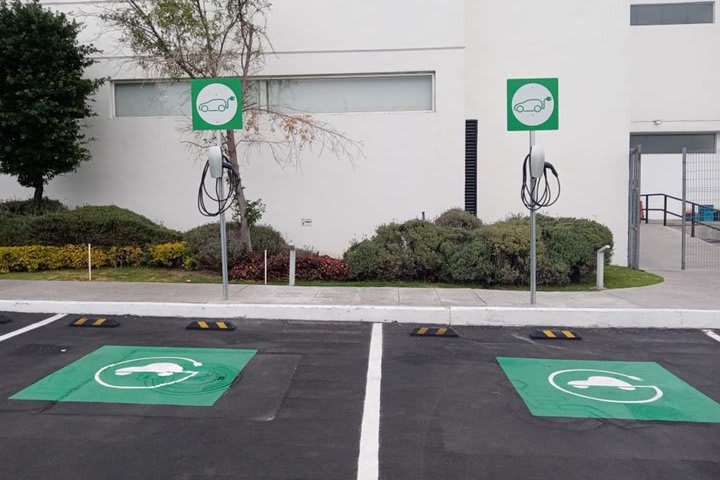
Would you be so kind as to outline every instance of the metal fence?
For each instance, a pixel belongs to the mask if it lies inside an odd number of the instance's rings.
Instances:
[[[685,234],[683,238],[685,243],[683,257],[686,268],[693,269],[711,269],[720,268],[720,154],[683,154],[683,169],[685,201],[683,228]]]

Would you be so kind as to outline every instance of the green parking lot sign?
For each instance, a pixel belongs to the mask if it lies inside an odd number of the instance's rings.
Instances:
[[[533,78],[531,79],[507,79],[507,131],[559,130],[559,82],[557,78]]]
[[[171,405],[212,406],[231,385],[237,376],[256,354],[254,350],[194,348],[120,346],[104,346],[40,380],[12,396],[11,400],[34,400]]]
[[[700,392],[654,362],[631,362],[568,360],[498,357],[498,362],[533,416],[625,419],[720,423],[720,404]]]
[[[242,86],[240,78],[216,78],[212,79],[191,79],[191,97],[193,130],[237,130],[242,129]]]

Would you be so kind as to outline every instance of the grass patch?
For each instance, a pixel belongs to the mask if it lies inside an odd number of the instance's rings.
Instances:
[[[192,272],[168,269],[138,267],[136,268],[108,268],[93,270],[93,281],[149,282],[166,283],[221,283],[221,276],[212,272]],[[653,285],[664,281],[661,276],[620,266],[608,265],[605,270],[605,286],[610,289],[639,287]],[[460,284],[413,282],[365,281],[328,282],[324,281],[298,281],[296,285],[309,286],[378,287],[441,288],[484,288],[476,284]],[[15,272],[0,274],[0,280],[52,280],[87,281],[87,270],[57,270],[53,271],[27,272]],[[594,274],[583,282],[576,284],[552,286],[540,286],[539,291],[590,291],[596,288]],[[518,287],[497,287],[501,289],[528,290],[527,285]],[[271,282],[277,285],[287,285],[286,281]],[[255,282],[231,282],[238,284],[251,284]]]

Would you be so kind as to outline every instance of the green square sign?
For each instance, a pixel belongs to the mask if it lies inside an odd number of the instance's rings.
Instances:
[[[509,131],[559,130],[559,84],[557,78],[536,78],[534,79],[507,79],[507,127]]]
[[[11,400],[36,400],[144,404],[202,406],[212,406],[231,385],[234,380],[256,353],[257,350],[120,346],[104,346],[44,378],[12,396]]]
[[[242,87],[240,78],[217,78],[213,79],[191,79],[191,97],[193,130],[237,130],[242,129]]]
[[[720,404],[700,392],[654,362],[632,362],[565,360],[498,357],[497,360],[533,416],[652,420],[720,423]]]

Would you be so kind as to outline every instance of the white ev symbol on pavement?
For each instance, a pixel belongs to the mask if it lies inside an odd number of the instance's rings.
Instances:
[[[153,360],[181,360],[189,363],[194,367],[201,367],[202,363],[189,358],[179,357],[147,357],[143,358],[132,359],[108,365],[98,370],[94,377],[95,381],[101,385],[109,388],[120,389],[154,389],[186,381],[199,373],[198,371],[193,371],[187,370],[177,363],[173,362],[150,362]],[[109,374],[115,367],[137,362],[138,365],[127,366],[115,369],[113,375],[118,376],[125,377],[140,373],[155,373],[157,377],[169,377],[178,376],[173,380],[161,383],[148,385],[144,384],[138,385],[117,385],[112,383],[112,375],[108,379]]]
[[[643,382],[641,378],[617,372],[589,369],[571,369],[569,370],[563,370],[552,373],[548,378],[549,383],[555,388],[565,393],[579,397],[608,403],[635,404],[651,403],[657,400],[663,396],[662,390],[658,387],[654,385],[641,385],[633,384],[615,377],[617,376],[637,382]],[[639,392],[639,399],[634,399],[620,400],[616,399],[602,398],[602,393],[594,393],[599,396],[584,395],[572,389],[589,390],[592,388],[615,388],[625,391]],[[556,377],[571,373],[576,379],[579,373],[584,373],[579,375],[582,380],[572,380],[566,382],[567,386],[574,389],[565,388],[559,385]],[[614,375],[615,376],[600,375],[589,375],[586,373],[597,373]],[[652,393],[651,397],[647,396]]]

